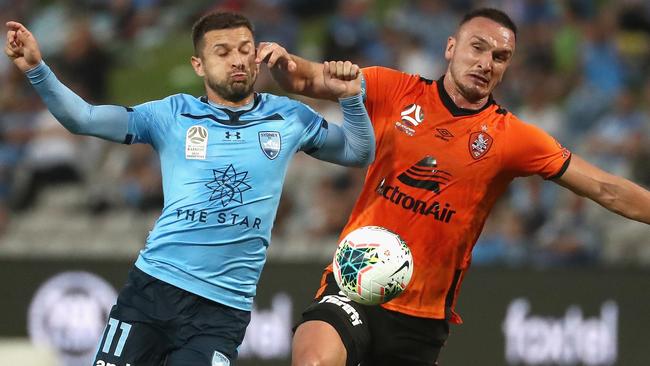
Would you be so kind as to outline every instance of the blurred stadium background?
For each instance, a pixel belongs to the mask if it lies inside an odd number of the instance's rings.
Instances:
[[[47,62],[67,85],[91,102],[132,105],[180,92],[202,95],[202,85],[189,65],[191,23],[206,11],[221,9],[241,11],[251,18],[257,29],[256,40],[278,41],[290,51],[313,60],[350,59],[363,66],[384,65],[436,79],[444,73],[443,46],[465,11],[477,6],[495,6],[509,13],[520,27],[514,61],[495,97],[504,107],[551,133],[564,145],[604,169],[650,187],[650,2],[642,0],[502,0],[488,1],[456,0],[226,0],[222,1],[120,0],[82,0],[74,1],[0,0],[0,20],[21,20],[36,34]],[[162,205],[158,160],[148,146],[124,146],[68,134],[46,110],[21,73],[4,56],[0,60],[0,308],[0,365],[87,364],[106,316],[103,299],[120,288]],[[458,304],[467,324],[452,328],[452,336],[443,356],[443,365],[648,365],[650,314],[650,227],[620,218],[593,204],[534,177],[517,180],[496,207],[474,251],[474,262]],[[321,271],[333,252],[339,230],[346,221],[363,179],[363,170],[339,168],[299,154],[289,172],[269,251],[269,263],[262,278],[254,319],[242,350],[242,365],[287,365],[291,326],[313,293]],[[341,120],[335,104],[309,99],[304,100],[332,121]],[[265,71],[258,80],[257,90],[282,94]],[[43,290],[44,282],[69,270],[78,272],[57,279]]]

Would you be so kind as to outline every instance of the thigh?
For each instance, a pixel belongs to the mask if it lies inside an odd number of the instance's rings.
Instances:
[[[93,365],[126,365],[161,366],[169,347],[166,335],[158,328],[148,323],[144,322],[129,320],[127,321],[121,320],[114,315],[116,306],[114,306],[98,346],[97,351]]]
[[[173,346],[171,339],[173,333],[170,319],[176,315],[165,292],[167,284],[148,275],[134,267],[130,271],[126,284],[120,292],[116,304],[111,310],[107,323],[98,347],[94,365],[112,364],[117,365],[161,365],[167,354]]]
[[[229,307],[188,293],[186,300],[190,300],[193,305],[183,308],[179,316],[184,319],[179,326],[178,343],[174,350],[170,352],[167,358],[166,366],[183,366],[188,365],[223,366],[234,365],[237,355],[237,349],[243,341],[246,328],[250,321],[250,312]]]
[[[234,365],[236,356],[228,356],[224,353],[215,349],[216,348],[222,348],[222,346],[218,343],[210,345],[202,344],[201,340],[197,343],[193,344],[187,344],[180,348],[173,351],[168,355],[165,366],[184,366],[188,365],[205,366],[229,366]]]
[[[377,306],[367,309],[368,316],[372,319],[370,333],[373,341],[369,353],[361,365],[384,366],[398,365],[403,366],[430,366],[435,365],[439,354],[448,336],[449,330],[448,322],[444,320],[415,317],[392,311]]]
[[[370,336],[366,314],[363,306],[349,299],[341,293],[331,273],[326,278],[320,295],[303,313],[298,328],[303,327],[303,329],[296,332],[295,337],[302,337],[298,339],[294,339],[294,343],[301,347],[300,351],[310,348],[318,354],[319,348],[323,353],[328,349],[336,349],[338,341],[342,342],[347,353],[346,366],[357,366],[370,345]],[[311,336],[322,337],[321,342],[329,343],[320,343],[307,339]],[[327,333],[314,335],[319,328]],[[336,339],[336,333],[340,339]],[[323,324],[328,323],[329,327]]]

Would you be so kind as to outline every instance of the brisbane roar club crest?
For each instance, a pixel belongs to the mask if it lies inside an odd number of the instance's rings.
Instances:
[[[276,158],[279,154],[281,149],[281,137],[279,132],[275,131],[263,131],[259,133],[259,140],[260,146],[263,152],[268,158],[272,160]]]
[[[208,132],[206,128],[200,125],[196,125],[189,128],[186,134],[185,151],[186,159],[192,159],[205,160],[207,152]]]
[[[493,139],[490,135],[483,131],[470,133],[469,142],[469,148],[470,154],[473,159],[477,160],[484,156],[490,149],[493,143]]]
[[[404,108],[404,109],[401,113],[401,120],[395,123],[395,127],[399,130],[410,136],[414,136],[416,132],[415,128],[421,124],[424,120],[424,113],[421,106],[416,104],[410,104]]]

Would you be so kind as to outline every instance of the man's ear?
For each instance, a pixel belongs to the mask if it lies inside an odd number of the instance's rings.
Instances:
[[[450,61],[455,51],[455,47],[456,41],[455,37],[451,36],[449,38],[448,36],[447,44],[445,50],[445,60]]]
[[[198,76],[202,77],[206,76],[203,68],[203,64],[201,58],[196,56],[192,56],[191,59],[191,63],[193,68],[195,72]]]

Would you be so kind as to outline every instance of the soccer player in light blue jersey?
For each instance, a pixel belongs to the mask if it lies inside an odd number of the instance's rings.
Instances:
[[[257,284],[265,259],[271,231],[289,161],[296,152],[303,151],[319,159],[348,166],[367,166],[374,158],[374,133],[361,97],[361,83],[357,66],[347,62],[325,62],[323,77],[332,94],[337,96],[344,116],[342,125],[329,124],[317,113],[302,103],[283,97],[253,91],[261,62],[273,64],[276,60],[257,55],[251,22],[243,16],[233,13],[212,13],[201,18],[193,27],[194,54],[191,63],[197,75],[203,78],[207,95],[199,98],[182,93],[128,108],[110,105],[92,106],[61,83],[43,61],[35,37],[21,23],[9,22],[5,52],[26,75],[55,117],[72,133],[95,136],[115,142],[151,144],[160,156],[163,181],[164,207],[111,312],[93,365],[228,365],[234,362],[248,322]]]

